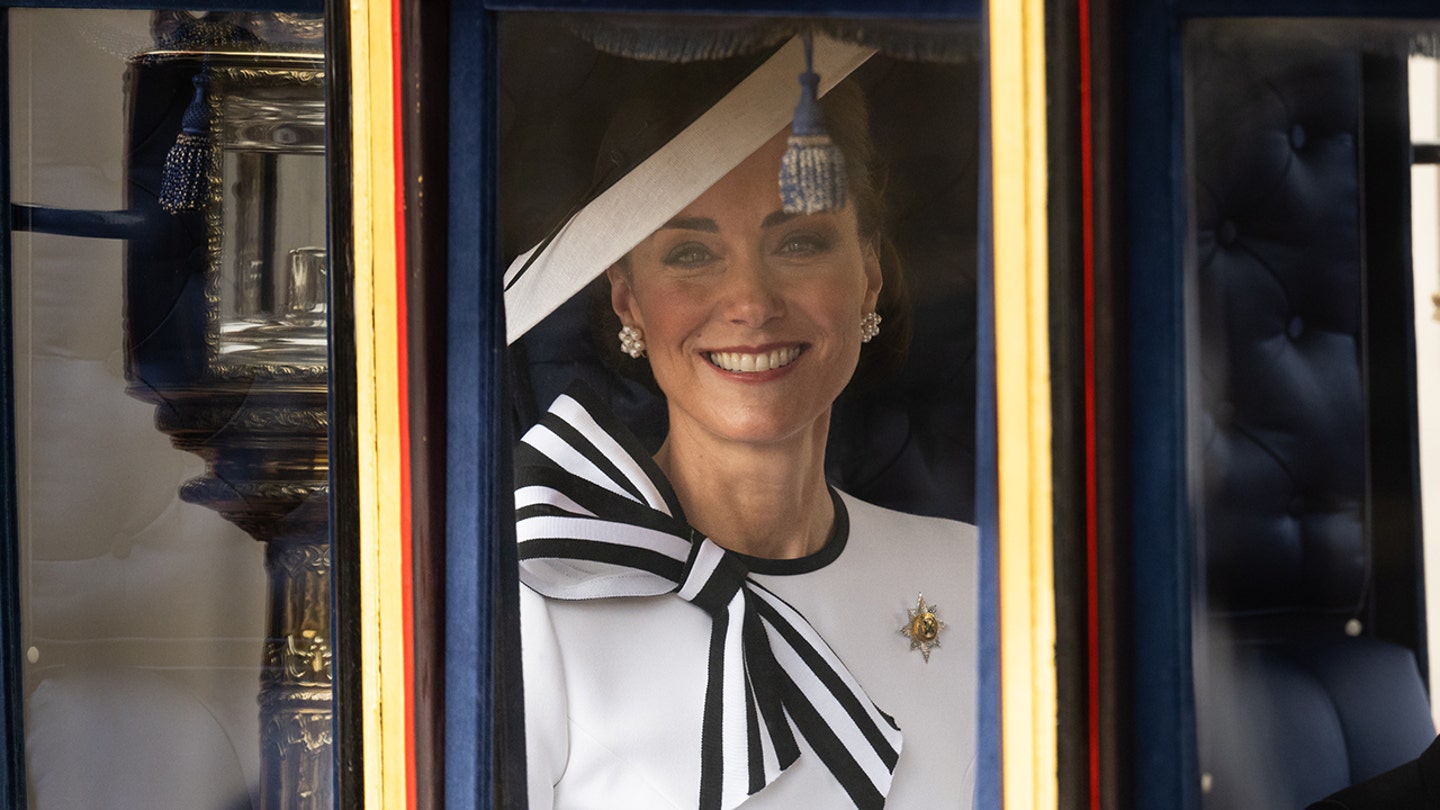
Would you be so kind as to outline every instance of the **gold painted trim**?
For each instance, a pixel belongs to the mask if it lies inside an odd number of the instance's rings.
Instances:
[[[353,116],[353,189],[359,472],[361,584],[361,666],[363,711],[364,803],[370,809],[407,807],[405,656],[402,595],[401,500],[398,360],[395,174],[396,151],[391,6],[389,0],[353,0],[350,9]]]
[[[1043,0],[1002,0],[988,4],[990,42],[996,376],[999,519],[1000,680],[1004,806],[1009,810],[1053,810],[1058,804],[1053,544],[1047,282],[1048,275],[1046,106]]]

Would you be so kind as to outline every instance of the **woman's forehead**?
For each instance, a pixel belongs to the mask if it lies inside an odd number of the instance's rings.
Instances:
[[[781,206],[778,177],[780,164],[787,146],[788,127],[754,152],[677,214],[677,218],[689,217],[713,208],[732,208],[737,206],[769,212]]]

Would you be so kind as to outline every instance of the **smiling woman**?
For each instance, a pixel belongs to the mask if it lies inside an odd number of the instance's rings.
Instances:
[[[725,543],[731,550],[778,558],[800,557],[824,547],[833,517],[822,471],[831,405],[853,375],[860,354],[863,318],[874,311],[882,279],[875,247],[859,235],[854,207],[805,215],[784,213],[776,180],[789,135],[781,132],[609,269],[613,305],[623,323],[644,335],[651,368],[668,404],[670,432],[655,459],[679,490],[698,529],[714,524],[730,527]]]
[[[828,433],[830,406],[852,376],[860,353],[862,317],[874,311],[881,281],[875,250],[860,239],[853,208],[806,215],[784,213],[776,181],[787,138],[782,132],[609,270],[613,305],[623,322],[645,334],[651,366],[669,407],[670,433],[655,459],[679,489],[694,492],[689,512],[702,530],[708,519],[775,524],[741,529],[726,543],[732,550],[772,557],[797,557],[823,547],[833,518],[824,489],[823,449]]]
[[[902,333],[906,313],[881,294],[903,288],[890,250],[861,90],[840,83],[823,114],[837,135],[825,171],[845,179],[826,204],[795,206],[782,192],[784,166],[825,136],[797,110],[793,130],[794,76],[809,72],[809,57],[795,41],[745,66],[743,79],[622,176],[598,191],[511,266],[507,312],[512,325],[535,323],[537,305],[604,272],[616,325],[610,345],[651,371],[664,414],[658,442],[647,446],[610,404],[624,397],[571,386],[526,432],[515,455],[529,799],[532,807],[969,807],[974,776],[978,617],[976,536],[969,524],[893,511],[852,497],[826,478],[834,409],[877,334]],[[869,58],[871,50],[820,39],[813,63],[831,85]]]

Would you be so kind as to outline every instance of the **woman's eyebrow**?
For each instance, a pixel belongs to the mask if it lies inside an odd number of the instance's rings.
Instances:
[[[719,233],[719,227],[716,221],[707,217],[674,217],[663,224],[660,229],[690,230],[711,233]],[[777,210],[768,215],[762,220],[761,228],[765,229],[778,226],[798,217],[799,213],[788,213],[782,210]]]
[[[778,210],[765,217],[761,224],[761,228],[764,229],[781,225],[801,215],[797,213],[788,213],[783,210]]]
[[[670,229],[689,230],[712,233],[719,233],[719,227],[714,219],[703,217],[675,217],[663,224],[660,229]]]

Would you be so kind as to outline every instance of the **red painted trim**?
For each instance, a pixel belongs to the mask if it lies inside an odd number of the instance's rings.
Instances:
[[[415,709],[415,683],[414,578],[412,514],[409,367],[406,242],[406,179],[403,130],[404,77],[402,63],[401,0],[391,0],[390,13],[392,60],[391,86],[393,141],[396,313],[397,426],[399,434],[401,581],[402,638],[404,653],[405,807],[412,810],[417,807]]]
[[[1096,408],[1095,383],[1094,262],[1094,178],[1093,173],[1091,36],[1089,0],[1077,0],[1078,14],[1079,98],[1082,196],[1081,213],[1083,288],[1083,323],[1086,529],[1088,700],[1087,710],[1090,808],[1101,810],[1099,618]]]

